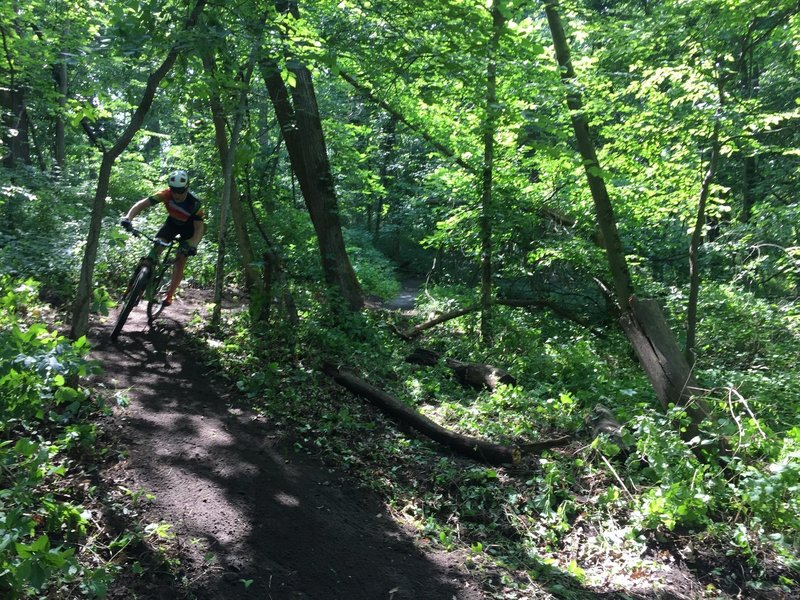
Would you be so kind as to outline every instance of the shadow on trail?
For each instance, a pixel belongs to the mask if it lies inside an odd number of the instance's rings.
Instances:
[[[146,327],[141,316],[135,317],[114,345],[109,342],[107,329],[96,330],[94,357],[102,361],[106,386],[129,391],[131,407],[117,417],[121,441],[130,454],[124,465],[127,487],[152,493],[157,497],[142,516],[149,523],[171,523],[180,553],[179,582],[153,575],[157,590],[128,579],[131,588],[114,590],[113,598],[165,598],[299,600],[478,600],[485,597],[463,567],[461,556],[420,551],[409,535],[387,515],[379,501],[366,491],[353,489],[313,457],[293,452],[269,421],[232,405],[236,399],[180,346],[183,328],[178,319],[165,317],[153,328]],[[575,578],[553,567],[532,561],[531,568],[542,574],[542,593],[554,598],[647,600],[682,598],[663,591],[645,595],[593,592],[583,587]],[[501,578],[482,573],[491,589],[503,589]],[[142,557],[142,564],[158,566],[158,557]]]
[[[101,340],[93,355],[103,363],[107,385],[129,390],[131,407],[119,417],[121,440],[130,452],[124,468],[135,486],[157,496],[144,515],[149,522],[170,522],[180,541],[184,584],[197,599],[239,598],[306,599],[477,599],[483,597],[448,555],[426,556],[368,493],[348,488],[314,458],[293,452],[280,444],[280,435],[264,419],[231,407],[221,387],[179,347],[180,323],[166,319],[157,329],[137,331],[136,322],[125,330],[115,345]],[[145,597],[170,597],[170,591],[164,590]]]

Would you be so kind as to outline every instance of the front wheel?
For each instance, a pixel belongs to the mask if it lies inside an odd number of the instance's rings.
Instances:
[[[150,274],[149,268],[143,267],[138,271],[130,288],[129,292],[124,300],[118,316],[117,321],[111,335],[112,342],[116,340],[133,308],[135,307],[145,290]]]
[[[164,305],[161,301],[169,288],[169,280],[165,280],[163,278],[153,283],[153,297],[148,300],[147,305],[147,323],[152,325],[156,317],[158,317],[164,309]]]

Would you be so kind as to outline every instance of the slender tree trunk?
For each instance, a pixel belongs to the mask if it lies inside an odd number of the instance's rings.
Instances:
[[[7,167],[14,167],[19,163],[30,164],[30,151],[29,130],[24,101],[24,92],[16,87],[6,90],[0,90],[0,108],[4,116],[5,133],[3,143],[9,149],[3,158],[3,165]]]
[[[545,0],[544,6],[553,40],[562,80],[567,88],[567,102],[580,154],[582,158],[590,190],[595,206],[595,212],[613,279],[617,303],[622,312],[620,323],[649,379],[661,404],[665,409],[671,404],[685,407],[693,422],[683,435],[688,439],[696,435],[700,421],[707,412],[705,405],[692,396],[698,392],[688,363],[656,302],[651,300],[638,300],[633,296],[629,273],[612,206],[589,131],[587,119],[582,110],[582,99],[575,83],[575,75],[566,38],[557,9],[557,0]]]
[[[296,80],[292,95],[293,105],[276,63],[272,61],[263,61],[261,66],[266,86],[270,95],[282,131],[293,170],[296,175],[317,236],[325,282],[339,291],[350,309],[359,310],[363,305],[363,296],[345,249],[335,192],[323,134],[310,74],[306,68],[294,60],[288,65]]]
[[[755,182],[756,166],[756,158],[753,156],[745,156],[743,160],[742,179],[742,209],[739,218],[741,223],[748,223],[751,219],[753,207],[755,203],[755,196],[753,191],[753,187]]]
[[[237,146],[245,114],[248,91],[251,78],[256,59],[257,47],[253,47],[247,70],[244,75],[233,129],[231,133],[230,146],[223,152],[221,148],[220,152],[224,154],[223,171],[224,182],[220,214],[219,237],[219,249],[216,271],[214,294],[214,306],[211,323],[213,328],[219,328],[221,316],[222,284],[224,272],[224,246],[226,216],[231,204],[232,190],[234,186],[233,177],[233,168]],[[238,218],[243,220],[240,204]],[[254,281],[251,285],[255,285]]]
[[[286,68],[294,78],[294,84],[289,92],[281,77],[280,69],[275,61],[265,59],[261,63],[262,73],[282,131],[293,170],[297,177],[317,237],[324,277],[327,284],[339,293],[348,308],[353,311],[360,310],[364,304],[363,293],[347,254],[341,226],[338,204],[315,92],[310,72],[302,62],[289,53],[286,58]],[[287,17],[283,40],[288,41],[287,33],[293,20],[300,19],[296,0],[277,0],[275,4],[277,12]]]
[[[389,169],[396,140],[396,128],[398,120],[395,115],[390,115],[384,127],[383,136],[380,146],[380,159],[381,161],[379,173],[380,181],[385,193],[377,195],[373,211],[374,215],[374,225],[371,229],[373,233],[373,243],[378,243],[380,236],[384,206],[386,203],[388,188],[390,184]]]
[[[87,333],[93,285],[92,280],[111,172],[114,162],[130,143],[134,135],[141,127],[154,99],[158,86],[174,64],[180,51],[180,42],[175,42],[162,63],[148,78],[142,98],[128,125],[114,145],[109,149],[104,148],[97,138],[89,123],[84,121],[83,126],[91,142],[102,151],[102,161],[92,208],[88,235],[83,257],[76,296],[73,306],[70,336],[75,340]],[[194,25],[208,0],[198,0],[183,30],[190,30]]]
[[[6,131],[3,142],[8,148],[8,153],[1,158],[4,166],[13,167],[20,161],[26,164],[30,164],[30,154],[28,136],[28,124],[25,112],[24,92],[21,86],[17,84],[16,75],[17,71],[8,44],[5,28],[0,27],[0,38],[8,67],[9,79],[7,88],[0,90],[0,110],[3,116],[3,122]]]
[[[45,154],[38,138],[36,128],[28,110],[25,107],[23,117],[29,133],[29,146],[32,146],[37,162],[40,171],[45,172],[46,170]],[[29,164],[30,162],[30,154],[29,156]]]
[[[102,158],[93,204],[92,216],[89,227],[79,279],[76,297],[72,308],[73,312],[71,330],[71,338],[76,339],[85,334],[87,329],[92,296],[93,281],[92,283],[93,270],[96,259],[102,223],[102,214],[109,187],[111,171],[116,158],[113,154],[103,151]]]
[[[561,69],[561,77],[567,90],[567,102],[578,147],[595,207],[595,213],[605,249],[614,284],[616,296],[621,310],[626,310],[632,293],[630,276],[617,226],[613,208],[605,183],[590,133],[586,116],[583,110],[582,99],[575,83],[575,73],[571,60],[569,48],[557,8],[557,0],[546,0],[544,5],[555,48],[556,57]]]
[[[707,169],[701,185],[698,201],[697,216],[690,243],[689,252],[690,287],[687,308],[687,335],[684,353],[690,366],[694,365],[696,357],[695,353],[697,320],[697,313],[700,284],[700,274],[698,260],[698,256],[707,220],[706,213],[706,207],[710,189],[716,173],[720,150],[720,144],[719,140],[721,112],[724,105],[724,95],[723,84],[720,79],[719,86],[719,105],[716,116],[711,137],[711,152]]]
[[[750,221],[755,200],[754,187],[756,179],[756,157],[749,154],[743,157],[742,176],[742,206],[739,218],[740,222],[746,223]],[[759,69],[753,65],[752,49],[749,53],[745,53],[741,60],[741,85],[743,97],[749,100],[755,97],[759,88],[758,82],[759,76]]]
[[[496,55],[504,22],[498,3],[503,0],[493,0],[491,9],[492,23],[492,30],[488,48],[485,120],[483,128],[483,137],[484,151],[482,173],[482,192],[480,226],[481,250],[481,339],[485,345],[490,345],[492,341],[491,319],[492,313],[492,247],[493,243],[492,224],[494,215],[493,196],[494,140],[498,117],[497,96]]]
[[[63,173],[66,167],[66,137],[65,114],[68,89],[67,70],[66,60],[63,60],[53,66],[53,75],[58,95],[59,110],[55,118],[54,145],[54,161],[60,173]]]
[[[230,200],[231,214],[237,241],[241,256],[246,288],[251,297],[251,306],[263,304],[264,299],[259,296],[263,294],[263,278],[255,265],[255,258],[250,239],[247,229],[239,191],[236,185],[236,181],[232,177],[231,182]],[[212,91],[209,98],[215,130],[215,138],[220,158],[220,162],[223,167],[223,177],[225,176],[224,167],[229,153],[224,112],[219,92],[215,87]],[[206,70],[213,75],[216,71],[215,59],[209,54],[204,51],[203,60]],[[255,313],[261,313],[258,309]]]

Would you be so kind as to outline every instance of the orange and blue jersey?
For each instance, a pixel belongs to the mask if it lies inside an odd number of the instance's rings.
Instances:
[[[178,225],[197,220],[202,220],[204,216],[204,212],[200,200],[189,191],[184,200],[180,201],[175,200],[171,190],[168,188],[149,196],[150,205],[154,206],[159,203],[163,203],[169,215],[168,219]]]

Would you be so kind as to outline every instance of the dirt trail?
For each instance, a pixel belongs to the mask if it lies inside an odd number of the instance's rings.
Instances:
[[[184,323],[202,304],[200,298],[190,297],[170,308],[156,329],[147,328],[142,310],[137,308],[115,346],[107,341],[110,324],[96,326],[90,333],[96,348],[92,356],[103,364],[102,384],[113,390],[128,390],[131,406],[115,415],[113,425],[129,456],[108,475],[133,490],[145,490],[156,496],[144,511],[145,522],[170,522],[181,554],[180,570],[192,596],[201,599],[375,600],[380,599],[477,600],[483,597],[455,554],[425,552],[414,545],[411,536],[391,520],[378,500],[365,491],[351,488],[337,473],[329,471],[316,458],[293,452],[269,422],[245,410],[233,408],[231,394],[179,347]],[[112,598],[177,598],[178,588],[166,584],[140,589],[128,580],[126,589],[115,589]]]

